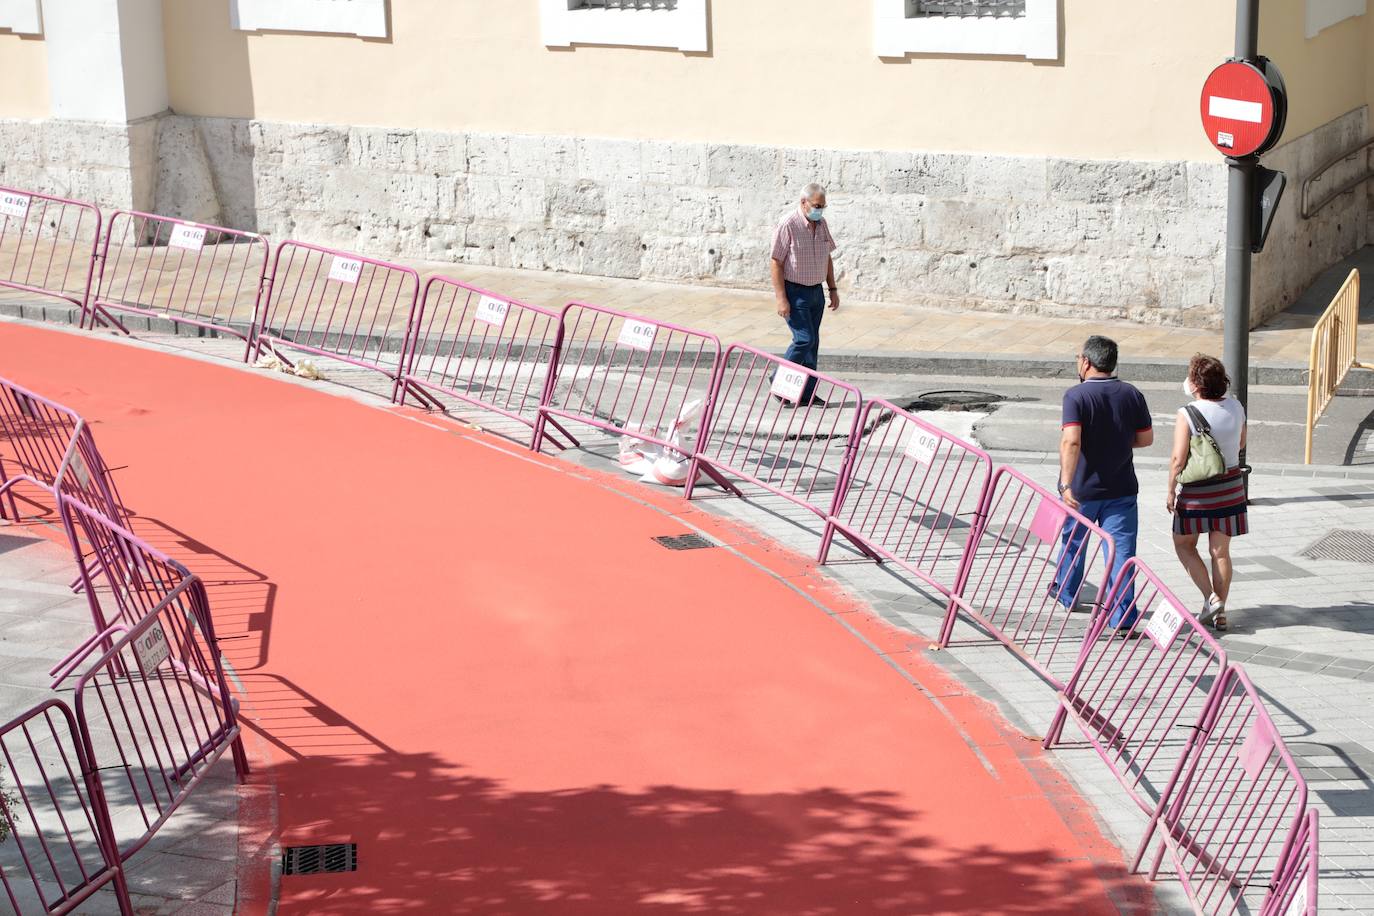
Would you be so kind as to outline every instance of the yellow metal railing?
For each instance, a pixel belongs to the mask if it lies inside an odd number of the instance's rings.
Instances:
[[[1352,367],[1374,368],[1371,364],[1359,363],[1357,356],[1357,341],[1359,324],[1360,286],[1359,270],[1352,270],[1329,306],[1318,320],[1313,330],[1309,366],[1309,383],[1305,446],[1305,464],[1311,464],[1314,432],[1317,421],[1332,401],[1338,388]]]

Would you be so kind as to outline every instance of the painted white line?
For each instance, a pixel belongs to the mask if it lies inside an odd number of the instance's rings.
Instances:
[[[1254,102],[1218,96],[1209,96],[1208,105],[1209,116],[1260,124],[1263,118],[1263,104],[1259,102]]]

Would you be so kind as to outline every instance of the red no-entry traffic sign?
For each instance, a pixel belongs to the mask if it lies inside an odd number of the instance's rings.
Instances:
[[[1257,65],[1241,61],[1227,61],[1213,70],[1204,83],[1201,98],[1201,113],[1203,128],[1214,147],[1227,156],[1242,157],[1265,151],[1277,140],[1283,125],[1281,80],[1276,86]]]

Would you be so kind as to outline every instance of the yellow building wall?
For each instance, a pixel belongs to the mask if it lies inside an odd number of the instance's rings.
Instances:
[[[46,47],[41,39],[22,37],[6,32],[0,32],[0,118],[40,119],[49,115],[49,100]]]
[[[926,56],[883,62],[873,54],[869,0],[719,0],[711,5],[711,54],[694,56],[666,50],[594,47],[550,51],[541,44],[536,0],[405,0],[391,4],[392,38],[384,41],[320,35],[232,33],[223,0],[178,0],[165,4],[164,24],[172,108],[179,113],[299,122],[388,125],[434,129],[856,148],[958,151],[1093,158],[1204,159],[1215,157],[1198,124],[1198,93],[1207,71],[1229,53],[1233,34],[1233,4],[1190,0],[1063,0],[1062,63],[1035,64],[1023,60]]]
[[[1368,104],[1374,96],[1374,69],[1367,66],[1367,58],[1374,46],[1373,15],[1351,18],[1325,29],[1312,39],[1305,37],[1305,0],[1265,0],[1261,5],[1259,52],[1275,61],[1283,74],[1289,97],[1289,114],[1282,142],[1295,139],[1340,116]]]

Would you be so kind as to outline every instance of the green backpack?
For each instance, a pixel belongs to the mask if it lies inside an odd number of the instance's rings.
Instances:
[[[1188,413],[1195,431],[1190,439],[1188,460],[1185,467],[1178,477],[1179,484],[1188,484],[1206,480],[1219,476],[1225,472],[1226,466],[1220,450],[1210,431],[1210,426],[1200,412],[1190,404],[1184,408]]]

